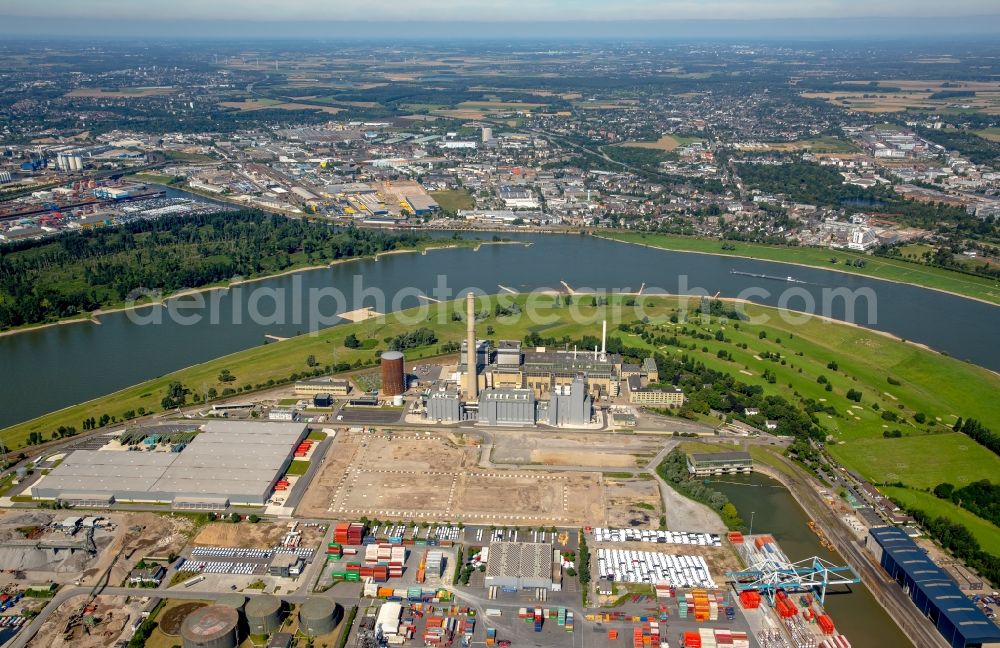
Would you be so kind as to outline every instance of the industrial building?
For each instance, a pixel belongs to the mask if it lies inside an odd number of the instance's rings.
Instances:
[[[529,389],[495,388],[490,388],[483,391],[479,399],[478,422],[491,426],[508,425],[534,425],[536,421],[536,402],[533,391]]]
[[[323,635],[333,632],[342,617],[342,608],[330,599],[322,597],[311,597],[303,604],[299,610],[300,631],[307,636],[314,637]]]
[[[446,423],[455,423],[462,420],[463,409],[459,392],[457,387],[442,385],[430,391],[426,399],[426,418],[431,421]]]
[[[487,550],[485,583],[486,587],[497,587],[509,589],[552,589],[553,582],[561,579],[553,577],[555,570],[561,570],[561,563],[553,557],[554,548],[549,543],[491,542]]]
[[[874,555],[888,575],[898,583],[924,615],[930,620],[948,643],[954,648],[1000,648],[1000,630],[961,590],[951,576],[931,561],[926,552],[915,543],[902,529],[895,527],[879,527],[871,529],[865,545]]]
[[[76,505],[109,505],[119,501],[171,503],[175,509],[202,510],[222,510],[231,505],[263,505],[271,495],[274,485],[290,464],[297,446],[307,435],[306,425],[297,423],[251,422],[218,420],[205,423],[197,436],[180,451],[98,450],[79,450],[69,453],[63,462],[31,488],[31,496],[42,499],[52,499]]]
[[[209,605],[195,610],[183,620],[180,631],[183,648],[236,648],[239,644],[238,633],[239,614],[235,608],[216,605]]]
[[[629,403],[657,407],[678,408],[684,405],[685,399],[684,392],[676,387],[668,389],[643,387],[638,374],[629,376],[626,382],[629,396]]]
[[[329,377],[323,377],[297,381],[295,384],[294,391],[296,396],[313,396],[323,394],[329,394],[335,396],[345,396],[349,395],[351,389],[349,380],[343,379],[337,379]]]
[[[280,629],[283,620],[285,608],[282,600],[272,595],[264,594],[250,599],[244,609],[250,634],[255,635],[267,635]]]
[[[690,474],[697,477],[726,474],[747,474],[753,471],[753,461],[751,455],[746,452],[720,452],[718,453],[693,453],[687,455],[687,466]]]
[[[404,369],[404,357],[402,353],[397,351],[382,352],[380,365],[381,379],[381,396],[395,396],[403,394],[407,389],[407,382]]]

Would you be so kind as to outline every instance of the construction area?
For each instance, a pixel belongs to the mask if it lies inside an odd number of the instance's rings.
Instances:
[[[69,599],[48,618],[28,645],[32,647],[59,648],[104,648],[115,645],[121,636],[127,638],[131,633],[132,624],[140,620],[143,609],[143,602],[139,600],[128,601],[126,596],[98,596],[92,600],[88,595],[81,595]]]
[[[4,571],[0,575],[0,586],[13,582],[52,582],[63,584],[92,585],[103,579],[115,586],[123,581],[134,563],[149,556],[166,556],[179,553],[187,542],[192,529],[191,521],[183,517],[168,517],[150,513],[115,513],[94,517],[84,517],[70,512],[6,511],[0,518],[0,563]]]
[[[351,432],[338,435],[296,513],[303,517],[340,518],[388,518],[406,520],[453,520],[468,523],[587,525],[604,523],[605,505],[601,474],[597,472],[487,469],[479,467],[480,446],[478,437],[442,433],[386,432],[377,433]]]
[[[642,469],[653,459],[662,447],[663,441],[656,437],[614,434],[590,434],[582,435],[578,433],[518,431],[511,430],[495,436],[490,460],[495,464],[541,464],[555,466],[583,466],[612,471],[617,469],[626,470]]]

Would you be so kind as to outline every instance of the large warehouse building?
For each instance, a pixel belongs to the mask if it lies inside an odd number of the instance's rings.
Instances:
[[[61,464],[32,488],[32,496],[42,499],[54,499],[75,504],[105,505],[117,501],[168,502],[178,509],[223,509],[231,505],[263,505],[270,496],[276,482],[291,462],[297,445],[307,434],[306,426],[298,423],[211,421],[203,425],[199,434],[179,452],[134,450],[81,450],[70,453]]]
[[[486,587],[496,587],[512,589],[552,589],[554,581],[561,580],[554,577],[554,570],[560,569],[560,564],[552,559],[554,550],[551,544],[544,543],[492,542],[488,548],[485,582]]]
[[[874,554],[885,571],[907,592],[914,603],[931,621],[949,644],[954,648],[1000,648],[1000,630],[961,590],[950,576],[930,560],[926,552],[915,543],[902,529],[895,527],[879,527],[871,529],[865,545]]]

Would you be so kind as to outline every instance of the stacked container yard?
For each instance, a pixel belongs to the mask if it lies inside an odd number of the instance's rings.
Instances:
[[[851,648],[851,645],[847,639],[842,635],[838,635],[823,640],[819,645],[819,648]]]
[[[784,590],[778,590],[776,595],[774,608],[781,618],[789,618],[797,616],[798,610],[795,605]]]
[[[697,631],[686,631],[682,636],[682,648],[749,648],[750,644],[749,636],[746,632],[707,628],[701,628]]]
[[[327,554],[327,560],[338,560],[342,558],[343,554],[343,547],[339,544],[334,542],[328,543]]]
[[[360,523],[348,523],[338,523],[335,528],[334,541],[342,545],[362,545],[364,536],[365,526]]]
[[[756,609],[760,606],[761,598],[760,593],[756,590],[745,590],[739,593],[740,604],[745,609]]]
[[[439,550],[432,550],[427,552],[426,561],[426,573],[435,578],[439,578],[442,572],[443,556],[443,552]]]

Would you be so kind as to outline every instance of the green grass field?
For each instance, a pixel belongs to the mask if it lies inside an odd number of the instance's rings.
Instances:
[[[466,210],[475,208],[475,201],[471,194],[467,191],[463,189],[446,190],[430,192],[430,196],[440,205],[442,209],[450,211]]]
[[[714,239],[628,232],[603,231],[596,234],[606,238],[671,250],[698,252],[797,264],[900,282],[941,290],[979,299],[1000,305],[1000,281],[907,262],[900,260],[875,257],[845,250],[832,250],[824,248],[779,246],[738,242],[732,242],[736,250],[722,250],[722,240]],[[848,267],[844,261],[862,259],[866,264],[864,268]],[[837,263],[831,263],[831,258],[837,258]]]
[[[290,464],[286,472],[286,475],[293,476],[300,476],[305,474],[309,468],[310,462],[302,460],[293,460]]]
[[[895,487],[884,487],[879,489],[885,494],[905,506],[921,510],[932,516],[944,516],[953,522],[961,524],[968,528],[984,550],[994,555],[1000,555],[1000,528],[947,500],[942,500],[930,493]]]
[[[1000,376],[984,369],[862,328],[812,318],[796,325],[781,320],[776,309],[747,304],[745,313],[762,323],[670,323],[669,318],[684,300],[679,297],[649,297],[640,300],[653,328],[661,335],[676,335],[684,348],[665,346],[655,349],[666,354],[687,353],[705,364],[795,403],[809,397],[831,407],[835,414],[817,413],[819,423],[830,433],[829,451],[848,467],[879,483],[891,475],[909,486],[926,487],[946,480],[958,486],[1000,474],[1000,459],[970,439],[947,431],[956,416],[975,418],[993,427],[1000,418]],[[322,364],[372,360],[385,346],[383,339],[423,326],[436,330],[438,344],[405,351],[408,362],[437,355],[441,344],[463,339],[464,322],[451,320],[450,313],[463,307],[457,303],[425,305],[422,316],[406,310],[409,320],[401,322],[394,316],[332,327],[318,333],[250,349],[194,366],[4,430],[1,437],[12,448],[21,447],[30,431],[41,431],[46,439],[58,425],[75,425],[79,431],[83,418],[105,414],[121,417],[123,412],[142,406],[155,413],[170,381],[221,388],[217,376],[226,368],[237,378],[231,385],[261,384],[307,370],[306,360],[311,354]],[[610,306],[594,307],[588,297],[577,297],[571,307],[554,305],[552,297],[543,297],[518,319],[490,316],[478,325],[493,327],[492,339],[523,339],[530,331],[551,338],[578,339],[586,334],[599,335],[601,318],[609,319],[609,333],[631,347],[654,351],[641,337],[615,330],[616,322],[635,322],[639,315],[615,296]],[[361,339],[379,341],[377,350],[349,350],[342,345],[349,332]],[[848,388],[862,392],[860,404],[846,398]],[[898,429],[905,437],[884,439],[883,431]],[[822,374],[833,387],[829,392],[816,380]],[[899,421],[883,420],[884,411],[892,411]],[[774,374],[774,384],[763,378],[765,368]],[[913,418],[918,411],[927,417],[922,425]],[[716,357],[723,348],[733,360]],[[715,340],[715,332],[722,329],[724,340]],[[901,384],[889,385],[887,374]],[[765,358],[764,352],[785,361]],[[530,309],[539,317],[526,317]]]

